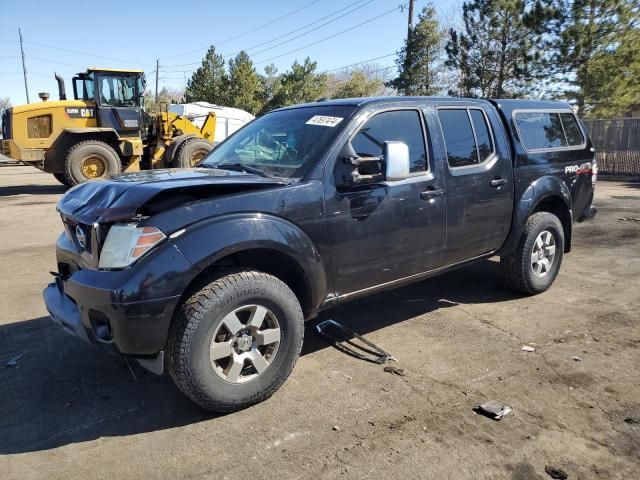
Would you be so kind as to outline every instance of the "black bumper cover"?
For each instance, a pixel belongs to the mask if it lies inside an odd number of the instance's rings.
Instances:
[[[97,346],[106,351],[139,359],[151,359],[160,356],[165,348],[170,322],[184,290],[193,277],[192,266],[173,244],[168,243],[156,251],[149,253],[149,258],[144,258],[130,268],[122,271],[106,271],[75,270],[65,279],[58,277],[44,289],[43,294],[46,307],[53,321],[70,334]],[[74,245],[61,236],[58,240],[57,251],[58,264],[71,265],[77,257]]]

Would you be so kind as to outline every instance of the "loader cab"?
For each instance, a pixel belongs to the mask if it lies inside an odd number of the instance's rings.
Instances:
[[[74,98],[78,100],[95,101],[96,105],[98,126],[104,128],[113,128],[121,137],[134,136],[140,136],[140,132],[143,122],[142,104],[144,91],[146,85],[144,72],[135,70],[90,69],[73,77]]]

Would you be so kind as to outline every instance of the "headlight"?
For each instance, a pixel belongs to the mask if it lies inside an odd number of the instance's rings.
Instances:
[[[166,237],[159,229],[152,227],[137,227],[134,225],[116,225],[111,226],[101,252],[99,262],[99,268],[120,268],[125,267],[131,264],[141,257]]]

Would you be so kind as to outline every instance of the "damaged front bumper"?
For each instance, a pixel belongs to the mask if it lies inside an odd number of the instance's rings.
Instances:
[[[59,238],[57,252],[59,270],[68,272],[64,278],[58,274],[53,282],[43,290],[44,300],[51,319],[68,333],[92,344],[110,353],[121,355],[138,360],[144,367],[158,374],[163,372],[163,356],[171,320],[190,275],[192,266],[173,244],[167,243],[156,252],[126,270],[114,271],[84,270],[76,267],[77,255],[74,245],[64,235]]]

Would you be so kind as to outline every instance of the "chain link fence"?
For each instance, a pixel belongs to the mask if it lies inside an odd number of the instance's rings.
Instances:
[[[585,120],[584,122],[595,147],[599,173],[618,175],[631,175],[640,176],[640,117],[631,119],[595,120]]]

